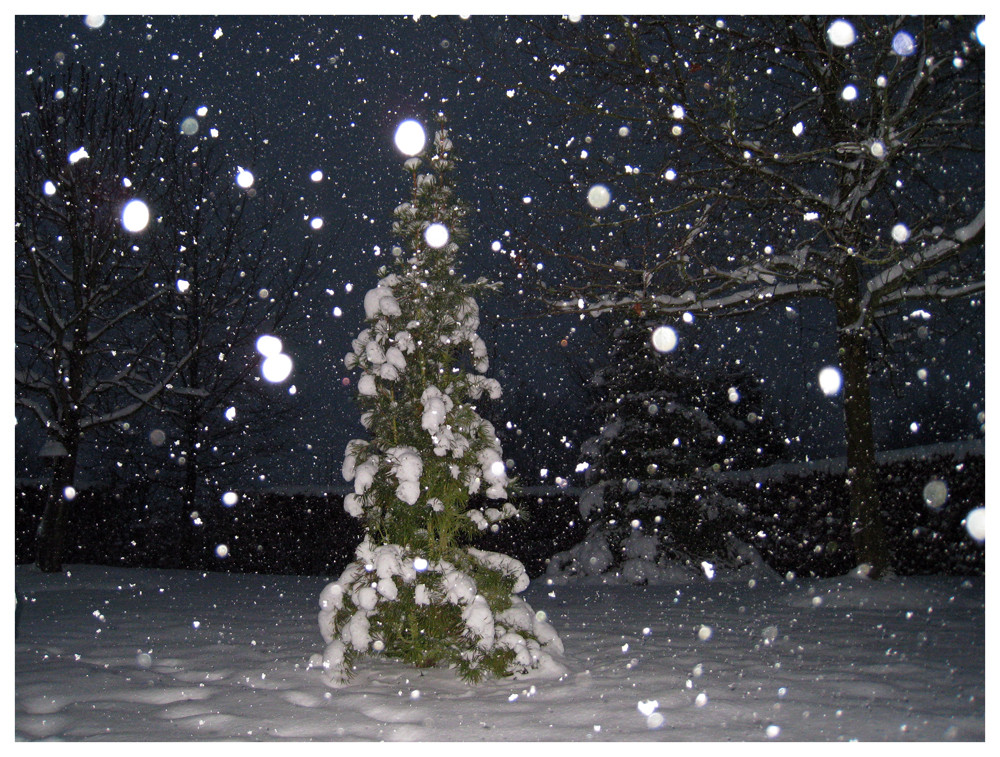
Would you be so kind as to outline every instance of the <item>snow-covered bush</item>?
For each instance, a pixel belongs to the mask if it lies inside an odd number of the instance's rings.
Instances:
[[[474,682],[488,676],[499,677],[536,667],[558,668],[551,655],[563,653],[562,643],[550,623],[536,615],[518,593],[529,585],[522,564],[508,556],[469,548],[452,552],[455,563],[444,560],[429,562],[419,550],[395,544],[373,545],[368,537],[357,549],[355,562],[346,569],[338,581],[328,584],[320,596],[319,624],[326,647],[322,654],[313,655],[312,664],[323,669],[326,680],[334,686],[348,682],[357,659],[364,654],[379,654],[399,658],[423,668],[443,664],[455,667],[463,679]]]
[[[608,364],[595,372],[591,384],[595,414],[605,420],[598,433],[580,446],[586,486],[578,502],[581,515],[588,524],[588,536],[579,546],[551,558],[548,575],[601,575],[639,583],[705,573],[704,563],[735,569],[744,563],[732,528],[743,514],[741,504],[720,494],[714,482],[716,472],[769,461],[777,450],[770,427],[762,418],[758,385],[748,373],[714,373],[702,365],[686,366],[677,354],[658,352],[650,338],[658,322],[640,318],[626,320],[612,332]]]
[[[517,596],[529,583],[522,564],[512,558],[468,547],[467,542],[478,533],[518,513],[507,500],[509,481],[494,427],[480,416],[473,401],[500,396],[500,384],[483,375],[488,368],[486,345],[477,333],[480,317],[476,294],[496,287],[483,278],[471,284],[456,273],[456,256],[465,237],[466,207],[454,196],[452,143],[442,121],[429,158],[407,160],[406,169],[412,173],[413,198],[396,209],[393,230],[403,243],[393,249],[394,264],[380,268],[378,284],[364,296],[366,323],[345,359],[347,368],[361,370],[357,399],[370,440],[357,439],[347,445],[342,474],[355,488],[343,500],[346,511],[364,521],[366,534],[353,563],[321,593],[319,622],[327,650],[312,659],[333,686],[347,681],[360,655],[381,654],[424,667],[447,663],[467,681],[557,665],[549,653],[563,651],[557,633]],[[425,238],[428,227],[441,224],[448,230],[446,242]],[[470,508],[470,498],[478,494],[498,504],[484,509]],[[419,173],[426,159],[430,173]]]

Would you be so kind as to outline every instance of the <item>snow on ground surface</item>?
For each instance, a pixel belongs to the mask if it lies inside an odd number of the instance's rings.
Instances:
[[[877,584],[860,578],[721,581],[635,586],[575,582],[554,586],[537,579],[523,594],[535,610],[545,612],[565,643],[567,674],[465,685],[446,669],[420,671],[386,659],[364,660],[354,681],[344,689],[328,689],[306,664],[311,653],[323,650],[317,622],[318,596],[328,578],[124,569],[78,565],[53,576],[26,565],[15,568],[16,590],[24,597],[15,644],[15,735],[18,740],[633,741],[978,740],[985,739],[985,581],[981,578],[931,577],[890,578]]]

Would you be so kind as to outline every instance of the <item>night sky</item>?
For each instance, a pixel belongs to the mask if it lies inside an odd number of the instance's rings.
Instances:
[[[545,159],[546,128],[492,80],[516,86],[526,76],[515,40],[525,31],[517,20],[414,17],[108,17],[99,28],[90,28],[81,17],[18,17],[15,23],[15,88],[24,83],[27,70],[45,74],[73,61],[112,74],[117,70],[188,99],[190,114],[206,106],[200,129],[218,128],[220,140],[250,138],[259,154],[250,169],[287,193],[295,209],[286,244],[293,247],[308,238],[316,245],[320,275],[304,289],[309,317],[306,330],[282,337],[295,360],[296,407],[301,410],[277,436],[288,453],[286,462],[265,471],[271,484],[338,485],[345,442],[362,434],[342,358],[363,324],[362,297],[375,282],[380,250],[392,249],[391,212],[408,194],[401,157],[391,141],[396,125],[406,117],[429,121],[438,110],[446,111],[462,160],[458,192],[475,210],[462,271],[504,281],[504,295],[483,303],[482,336],[491,347],[491,372],[506,389],[506,411],[516,424],[531,422],[529,406],[554,407],[547,421],[555,461],[597,429],[572,424],[583,395],[576,365],[585,364],[591,338],[588,326],[569,319],[524,317],[539,308],[521,288],[507,250],[518,231],[513,226],[529,204],[542,204],[547,190],[529,168]],[[680,328],[682,349],[699,349],[707,361],[745,364],[764,379],[771,403],[791,424],[790,458],[843,453],[841,408],[815,388],[816,370],[833,360],[826,330],[809,328],[809,305],[795,320],[770,312],[738,323],[728,320]],[[970,428],[975,415],[970,406],[983,397],[984,371],[958,356],[947,386],[935,385],[908,399],[913,408],[948,400],[968,410]],[[539,483],[538,472],[521,463],[517,472],[527,484]],[[497,423],[507,455],[517,438]],[[899,429],[909,426],[906,401],[897,409]],[[319,232],[307,224],[316,215],[325,221]],[[325,175],[320,183],[309,178],[317,168]],[[960,390],[969,367],[970,390]],[[920,437],[915,444],[950,440]],[[234,168],[245,157],[233,151]],[[956,356],[969,346],[958,341]],[[911,444],[902,436],[892,446]],[[538,470],[550,461],[534,460]]]

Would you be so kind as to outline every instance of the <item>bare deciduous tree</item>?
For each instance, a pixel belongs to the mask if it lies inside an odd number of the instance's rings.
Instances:
[[[829,304],[842,374],[855,557],[878,577],[890,562],[879,511],[871,405],[871,368],[880,325],[920,307],[933,311],[945,300],[968,298],[973,319],[981,321],[984,288],[985,56],[975,33],[976,18],[837,18],[767,16],[717,20],[666,17],[528,21],[521,49],[530,57],[535,72],[517,84],[516,96],[533,102],[532,118],[550,119],[549,160],[539,168],[562,177],[562,185],[534,205],[537,222],[524,237],[524,251],[551,253],[560,265],[547,266],[543,297],[553,309],[596,313],[617,307],[656,314],[734,315],[817,297]],[[558,224],[537,209],[547,204],[560,212]]]
[[[38,565],[47,572],[60,570],[68,498],[76,481],[81,439],[99,436],[109,449],[131,419],[159,417],[185,453],[185,481],[180,487],[186,507],[212,464],[205,452],[218,445],[220,434],[241,429],[247,417],[273,409],[274,403],[255,395],[250,377],[258,367],[252,340],[263,330],[291,323],[307,255],[275,252],[274,229],[282,208],[256,192],[235,186],[220,147],[181,131],[182,105],[119,72],[110,78],[71,66],[52,76],[33,75],[26,89],[27,104],[18,108],[16,141],[15,308],[17,405],[45,428],[48,453],[56,452],[50,496],[38,530]],[[140,198],[151,213],[146,227],[129,232],[122,216],[126,202]],[[242,418],[234,424],[208,422],[239,398]]]
[[[18,405],[33,414],[61,454],[55,458],[52,488],[38,532],[38,565],[42,570],[57,571],[61,567],[66,501],[72,497],[81,438],[98,427],[120,422],[149,405],[194,353],[166,362],[156,332],[143,325],[166,292],[151,277],[155,256],[169,241],[157,212],[172,184],[171,172],[184,148],[176,137],[178,108],[163,93],[149,93],[121,73],[107,80],[72,67],[53,77],[36,76],[30,83],[29,101],[17,114],[15,177],[15,376]],[[149,225],[136,233],[124,229],[121,216],[126,202],[140,198],[152,212]]]
[[[179,482],[181,544],[192,529],[192,513],[198,511],[200,491],[212,483],[222,467],[234,468],[257,455],[275,456],[275,434],[290,411],[288,393],[269,390],[259,378],[260,357],[255,350],[255,341],[261,334],[292,334],[302,320],[301,289],[306,283],[310,254],[306,245],[292,251],[280,244],[282,205],[259,180],[244,191],[234,184],[234,166],[215,140],[205,140],[181,169],[183,191],[172,194],[167,214],[175,219],[171,257],[160,261],[160,275],[171,291],[168,307],[159,324],[172,359],[193,352],[160,399],[160,420],[180,467],[180,476],[160,476]]]

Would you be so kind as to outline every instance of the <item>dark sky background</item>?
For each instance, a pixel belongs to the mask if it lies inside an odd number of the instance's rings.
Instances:
[[[191,114],[206,106],[200,129],[218,128],[220,140],[251,137],[260,155],[249,168],[292,198],[296,213],[286,242],[291,248],[310,238],[321,261],[319,279],[307,286],[308,328],[299,334],[280,334],[295,361],[296,413],[275,435],[286,454],[282,462],[262,468],[270,484],[338,486],[345,442],[363,434],[341,359],[363,325],[362,296],[376,282],[377,249],[392,249],[391,212],[408,194],[401,157],[391,141],[396,125],[406,117],[427,121],[439,109],[446,110],[462,159],[458,192],[475,210],[463,271],[472,276],[483,274],[505,282],[504,296],[484,302],[481,334],[491,349],[491,372],[505,388],[505,416],[497,425],[508,456],[519,442],[503,421],[550,440],[551,459],[521,460],[516,471],[526,484],[540,483],[539,469],[561,464],[548,478],[572,473],[566,450],[597,431],[579,424],[582,391],[576,366],[585,364],[593,343],[588,324],[565,318],[524,318],[538,306],[522,293],[506,249],[494,252],[493,241],[508,242],[525,197],[541,202],[545,191],[527,168],[544,160],[545,129],[499,87],[454,69],[479,70],[514,87],[524,74],[517,66],[518,21],[419,17],[107,17],[99,28],[89,28],[82,17],[19,17],[15,21],[15,87],[29,69],[45,74],[72,61],[112,73],[117,69],[188,99]],[[745,320],[675,325],[681,336],[679,349],[698,350],[708,363],[743,363],[764,379],[771,407],[786,423],[790,459],[843,453],[839,401],[824,397],[814,383],[817,371],[834,360],[828,329],[810,325],[811,318],[828,316],[806,304],[795,319],[776,312]],[[984,336],[955,337],[925,386],[916,382],[882,419],[882,446],[896,447],[945,441],[978,429],[973,402],[982,407],[984,371],[968,354]],[[322,216],[324,228],[314,232],[306,219]],[[309,179],[317,168],[326,176],[319,184]],[[913,420],[921,421],[920,432],[908,431]]]

